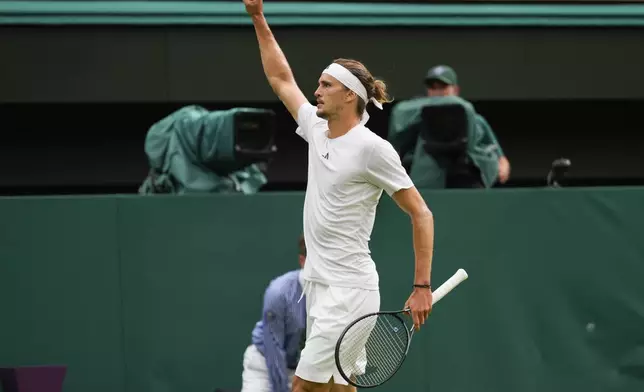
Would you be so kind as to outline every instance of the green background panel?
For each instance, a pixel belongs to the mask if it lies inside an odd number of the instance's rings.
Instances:
[[[1,238],[3,316],[0,364],[66,363],[70,370],[65,392],[106,391],[150,392],[211,391],[216,387],[240,388],[242,355],[261,310],[261,294],[270,279],[297,266],[297,236],[301,233],[302,193],[216,196],[0,199],[0,210],[5,222]],[[461,267],[467,270],[471,278],[437,305],[428,324],[414,338],[409,358],[395,377],[379,391],[555,391],[641,391],[644,386],[644,335],[644,291],[640,282],[644,272],[644,245],[640,223],[644,217],[644,189],[599,189],[460,191],[424,192],[435,215],[436,236],[433,284],[435,288]],[[385,195],[379,207],[371,247],[381,277],[382,309],[400,309],[409,295],[414,270],[410,219]]]
[[[123,256],[123,287],[128,392],[186,391],[212,391],[216,385],[237,385],[240,380],[242,355],[249,342],[252,328],[261,315],[261,297],[267,284],[275,275],[298,266],[297,239],[302,227],[301,201],[299,196],[270,196],[258,198],[225,197],[199,197],[184,199],[172,197],[122,199],[119,210],[120,240]]]
[[[116,212],[116,200],[109,198],[51,198],[45,199],[27,198],[23,199],[1,199],[0,205],[0,366],[23,366],[45,364],[67,364],[68,370],[64,391],[110,392],[124,390],[122,332]]]

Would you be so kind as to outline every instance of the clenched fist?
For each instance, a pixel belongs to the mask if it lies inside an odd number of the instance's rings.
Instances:
[[[255,15],[262,14],[263,12],[263,0],[243,0],[245,7],[246,10],[249,15]]]

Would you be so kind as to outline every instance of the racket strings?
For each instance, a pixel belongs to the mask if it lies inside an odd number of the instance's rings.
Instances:
[[[357,384],[364,386],[377,385],[385,381],[396,371],[406,354],[409,336],[404,323],[401,318],[393,314],[379,314],[362,319],[351,327],[344,336],[339,349],[339,365],[343,372]]]

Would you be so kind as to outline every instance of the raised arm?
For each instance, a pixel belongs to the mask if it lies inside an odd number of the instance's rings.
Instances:
[[[298,109],[303,104],[308,102],[304,95],[297,85],[292,72],[284,54],[279,46],[268,25],[263,13],[263,0],[244,0],[246,10],[252,19],[259,45],[263,68],[268,81],[273,90],[289,111],[295,120],[297,120]]]

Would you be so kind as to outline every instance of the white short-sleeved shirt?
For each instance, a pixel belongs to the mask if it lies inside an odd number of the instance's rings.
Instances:
[[[410,188],[413,184],[402,164],[399,156],[391,144],[362,125],[356,126],[343,136],[329,139],[327,121],[316,116],[316,106],[306,103],[299,108],[297,122],[299,126],[297,133],[308,142],[308,178],[303,215],[307,257],[303,272],[305,279],[322,283],[327,285],[378,290],[379,277],[368,246],[375,219],[376,207],[384,189],[390,196],[398,190]]]

